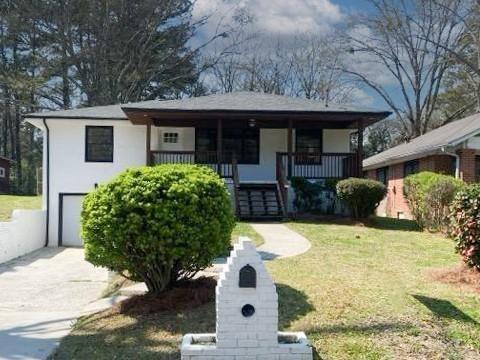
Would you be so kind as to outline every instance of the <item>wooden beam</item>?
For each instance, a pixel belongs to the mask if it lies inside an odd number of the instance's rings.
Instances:
[[[287,150],[288,154],[287,161],[287,175],[288,179],[290,179],[292,175],[292,164],[293,144],[293,120],[289,118],[288,122],[287,139]]]
[[[358,132],[358,144],[357,148],[358,162],[358,177],[362,177],[363,169],[363,165],[362,165],[364,153],[363,144],[364,136],[363,138],[364,128],[364,124],[363,119],[359,119],[357,124]]]
[[[151,123],[148,123],[146,126],[146,164],[147,166],[151,165],[152,161],[151,156]]]
[[[221,174],[222,154],[222,149],[223,145],[222,141],[223,133],[223,127],[222,129],[223,124],[221,119],[217,119],[217,171],[220,176]]]

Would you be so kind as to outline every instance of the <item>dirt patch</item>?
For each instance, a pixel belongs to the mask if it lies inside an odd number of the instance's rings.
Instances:
[[[435,270],[431,271],[429,275],[435,280],[445,283],[456,285],[480,293],[480,272],[470,268],[463,264],[454,268]]]
[[[155,313],[165,311],[187,309],[198,306],[211,301],[215,300],[215,293],[216,279],[202,277],[197,279],[183,283],[178,286],[159,295],[153,295],[149,294],[141,295],[137,295],[127,299],[114,306],[113,311],[114,313],[135,315]]]

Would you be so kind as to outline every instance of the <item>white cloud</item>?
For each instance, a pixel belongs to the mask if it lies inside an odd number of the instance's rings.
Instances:
[[[234,15],[238,10],[244,10],[254,17],[255,21],[254,27],[258,31],[265,34],[278,35],[291,35],[296,33],[309,32],[323,32],[328,31],[331,25],[342,20],[343,16],[339,6],[332,3],[331,0],[242,0],[238,1],[226,0],[197,0],[194,6],[193,13],[194,19],[199,19],[206,16],[210,16],[208,23],[202,30],[202,35],[206,37],[214,33],[220,22],[223,26],[227,26],[231,22]]]

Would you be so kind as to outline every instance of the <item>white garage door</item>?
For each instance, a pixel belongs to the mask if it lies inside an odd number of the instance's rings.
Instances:
[[[80,215],[81,211],[82,203],[84,196],[80,195],[73,195],[63,194],[63,205],[62,228],[62,246],[74,246],[79,247],[83,246],[83,242],[80,236]]]

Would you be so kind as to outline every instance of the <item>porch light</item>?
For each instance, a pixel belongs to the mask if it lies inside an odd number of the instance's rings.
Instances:
[[[248,122],[248,126],[252,128],[254,128],[256,125],[256,120],[254,119],[249,119]]]

